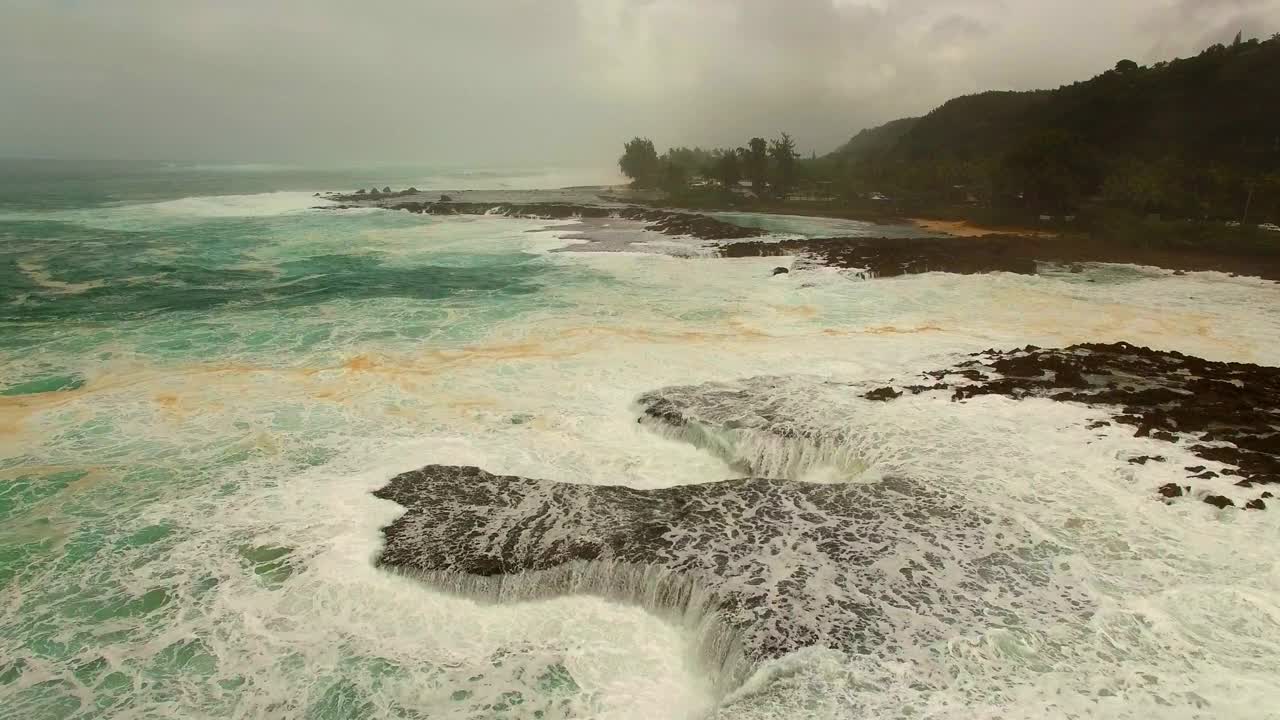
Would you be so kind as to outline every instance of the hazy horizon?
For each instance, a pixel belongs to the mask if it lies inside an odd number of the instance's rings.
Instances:
[[[1280,0],[1013,3],[993,0],[891,2],[887,0],[799,0],[787,3],[679,2],[672,0],[566,0],[454,3],[387,1],[364,7],[288,0],[267,7],[241,0],[211,5],[128,0],[107,5],[71,0],[48,5],[30,0],[0,0],[0,157],[228,164],[253,162],[311,167],[350,164],[601,167],[613,164],[626,138],[648,135],[659,147],[740,145],[750,136],[791,132],[803,153],[830,151],[861,129],[928,111],[952,97],[985,90],[1046,89],[1096,75],[1124,57],[1144,64],[1191,54],[1241,33],[1265,38],[1280,29]]]

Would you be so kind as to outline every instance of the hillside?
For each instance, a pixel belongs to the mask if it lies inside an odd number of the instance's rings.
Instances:
[[[863,129],[833,152],[831,156],[847,161],[860,162],[881,155],[889,150],[916,125],[920,118],[903,118],[886,123],[878,127]]]
[[[1071,212],[1085,205],[1106,205],[1141,213],[1193,218],[1240,219],[1247,205],[1253,219],[1280,218],[1280,35],[1264,42],[1254,40],[1210,47],[1197,56],[1144,67],[1125,59],[1096,77],[1052,90],[984,93],[952,99],[922,118],[899,120],[862,132],[820,161],[824,170],[853,189],[875,189],[923,203],[952,199],[963,189],[962,197],[993,206],[1021,206],[1032,212]]]

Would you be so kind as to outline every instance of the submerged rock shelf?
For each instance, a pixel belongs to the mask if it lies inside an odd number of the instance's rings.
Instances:
[[[689,236],[707,240],[729,240],[762,236],[766,234],[764,230],[740,226],[700,214],[625,205],[594,205],[553,202],[533,202],[529,203],[436,201],[421,199],[408,200],[398,197],[394,201],[366,199],[364,195],[344,195],[330,197],[340,204],[318,207],[331,210],[373,207],[434,215],[499,215],[508,217],[542,219],[611,218],[647,222],[645,229],[673,236]]]
[[[405,514],[384,529],[386,543],[377,563],[421,578],[438,587],[496,601],[585,593],[632,602],[677,619],[695,631],[705,659],[728,685],[736,685],[759,663],[804,647],[819,646],[855,653],[923,655],[930,644],[961,630],[983,628],[994,619],[1086,612],[1088,601],[1052,571],[1053,550],[1012,524],[965,505],[943,491],[909,479],[892,477],[876,484],[815,484],[788,480],[749,478],[650,490],[501,476],[473,467],[432,465],[396,477],[374,494],[407,508]]]

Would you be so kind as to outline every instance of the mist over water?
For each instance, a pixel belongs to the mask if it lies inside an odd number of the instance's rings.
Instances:
[[[1265,718],[1280,702],[1273,663],[1280,654],[1280,575],[1273,553],[1280,515],[1155,502],[1151,490],[1203,462],[1175,447],[1113,428],[1088,430],[1100,411],[1056,402],[989,397],[958,404],[937,393],[872,404],[849,391],[948,364],[965,353],[995,347],[1123,340],[1218,359],[1280,364],[1280,289],[1252,279],[1112,266],[1034,276],[929,274],[869,282],[822,267],[770,275],[786,258],[711,259],[696,241],[653,236],[660,253],[573,252],[569,223],[360,210],[320,211],[313,191],[387,185],[445,191],[581,185],[608,179],[566,172],[325,171],[245,166],[4,176],[0,196],[0,705],[15,717],[596,718],[990,717]],[[725,686],[681,619],[632,604],[579,595],[490,604],[375,568],[383,528],[404,510],[370,494],[398,473],[436,462],[564,482],[662,488],[736,478],[746,466],[775,477],[830,483],[877,483],[894,474],[928,486],[1030,538],[1027,565],[1086,597],[1088,612],[1061,612],[1046,594],[1042,613],[973,622],[975,605],[893,611],[882,629],[899,639],[938,623],[953,630],[919,652],[804,650],[753,669],[741,686]],[[702,434],[669,432],[636,422],[638,397],[663,390],[709,418]],[[722,422],[766,406],[822,442],[787,444]],[[821,228],[779,218],[777,234],[821,234]],[[1019,585],[1033,606],[1050,583]],[[1164,454],[1168,463],[1129,464],[1138,454]],[[955,591],[959,577],[941,573],[936,582]],[[926,560],[924,543],[899,561]]]

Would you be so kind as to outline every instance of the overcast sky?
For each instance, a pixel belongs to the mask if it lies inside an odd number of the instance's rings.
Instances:
[[[631,135],[650,135],[658,146],[741,144],[751,135],[790,131],[804,151],[828,151],[859,129],[902,116],[923,114],[951,96],[987,89],[1050,88],[1099,73],[1125,57],[1144,63],[1188,55],[1243,30],[1246,38],[1280,32],[1280,0],[447,0],[0,0],[0,156],[133,157],[170,160],[326,163],[389,161],[494,164],[609,165]]]

